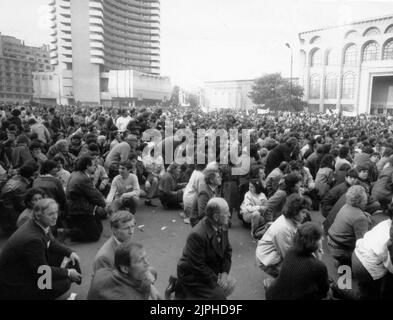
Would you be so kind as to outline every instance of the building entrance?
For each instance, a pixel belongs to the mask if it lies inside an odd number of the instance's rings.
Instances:
[[[393,75],[391,76],[378,76],[373,78],[372,89],[372,96],[370,110],[370,114],[393,114]]]

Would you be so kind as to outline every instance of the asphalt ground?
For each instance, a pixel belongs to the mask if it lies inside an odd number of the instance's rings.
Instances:
[[[164,294],[170,275],[176,275],[176,266],[181,255],[188,235],[191,229],[190,225],[185,224],[179,214],[182,210],[164,210],[157,198],[153,200],[158,208],[145,207],[143,198],[139,204],[136,215],[136,228],[132,239],[144,245],[148,262],[158,271],[158,277],[156,285],[160,292]],[[249,229],[247,229],[235,214],[232,218],[232,227],[229,232],[230,242],[233,249],[231,275],[235,277],[237,281],[236,289],[228,299],[233,300],[265,300],[263,281],[268,276],[256,266],[255,255],[256,242],[252,240]],[[80,257],[83,280],[81,285],[73,284],[70,291],[77,294],[76,299],[81,300],[86,299],[92,276],[92,263],[98,250],[107,239],[111,236],[111,232],[108,220],[103,220],[104,228],[101,238],[98,242],[85,244],[66,242],[68,247],[72,248]],[[338,276],[333,260],[329,255],[325,238],[323,260],[327,266],[331,277],[336,280]],[[322,222],[323,218],[319,212],[313,211],[312,216],[313,221]],[[0,234],[0,251],[7,239]]]

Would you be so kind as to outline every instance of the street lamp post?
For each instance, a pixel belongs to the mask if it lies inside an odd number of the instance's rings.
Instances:
[[[284,44],[289,48],[291,52],[290,69],[290,97],[289,101],[290,107],[290,112],[292,108],[292,77],[293,61],[293,52],[291,46],[290,47],[289,43]]]
[[[58,80],[58,91],[59,105],[61,105],[61,88],[60,79],[60,75],[57,73],[52,74],[55,76],[57,76]]]

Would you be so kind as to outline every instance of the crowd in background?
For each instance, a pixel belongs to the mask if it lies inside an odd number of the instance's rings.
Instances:
[[[149,207],[162,206],[165,210],[181,208],[183,221],[196,230],[189,238],[178,268],[173,290],[182,298],[226,298],[234,290],[235,280],[229,276],[231,248],[224,246],[226,257],[213,273],[203,272],[194,259],[205,259],[209,265],[211,256],[193,257],[200,228],[208,228],[205,221],[211,221],[219,243],[224,243],[221,231],[228,232],[234,215],[243,221],[256,245],[256,264],[272,279],[265,282],[267,299],[325,299],[330,289],[340,294],[340,288],[329,279],[327,269],[321,258],[325,254],[330,254],[338,265],[350,266],[359,289],[349,297],[355,299],[389,299],[391,295],[393,265],[391,259],[391,229],[393,186],[393,117],[388,115],[347,117],[321,114],[280,112],[261,114],[256,110],[223,110],[204,113],[198,109],[171,107],[114,108],[62,106],[25,106],[0,106],[0,226],[10,237],[0,257],[0,288],[0,299],[38,293],[32,289],[15,289],[12,282],[23,274],[23,270],[13,278],[7,274],[18,260],[11,247],[38,223],[58,246],[67,239],[73,242],[94,242],[99,240],[103,229],[102,220],[110,218],[117,246],[114,259],[92,283],[90,298],[161,298],[153,284],[157,274],[144,260],[143,246],[122,240],[123,225],[132,233],[134,217],[140,204]],[[243,145],[240,133],[237,142],[237,156],[245,163],[249,163],[249,169],[239,175],[232,170],[241,164],[219,162],[222,149],[217,141],[213,162],[182,164],[165,162],[165,153],[143,152],[153,143],[144,139],[143,133],[150,129],[159,130],[163,138],[169,122],[174,130],[191,129],[196,135],[197,129],[249,130],[251,144]],[[138,291],[122,296],[112,296],[107,281],[114,285],[132,269],[126,252],[132,252],[132,259],[139,259],[144,267],[138,268],[130,285],[138,287]],[[74,267],[63,274],[59,271],[59,279],[74,282],[80,281],[80,275]],[[61,255],[70,257],[75,266],[80,257],[62,247]],[[56,213],[56,219],[46,221],[43,212],[50,209]],[[314,222],[317,210],[324,216],[323,225]],[[70,287],[68,282],[50,297],[58,296]],[[327,237],[328,253],[322,251],[322,238]],[[206,136],[205,147],[206,157],[210,155]]]

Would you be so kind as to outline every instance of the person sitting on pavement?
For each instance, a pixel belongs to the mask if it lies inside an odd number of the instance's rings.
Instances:
[[[131,172],[133,166],[131,160],[127,160],[120,163],[119,166],[119,174],[113,179],[109,193],[106,199],[107,205],[112,203],[115,200],[120,200],[122,204],[122,208],[128,210],[135,215],[137,206],[137,202],[139,198],[140,190],[138,179],[136,175]]]
[[[278,276],[280,271],[282,262],[289,249],[293,244],[294,237],[298,228],[303,222],[309,212],[310,206],[309,201],[296,193],[290,195],[287,199],[282,213],[269,227],[257,245],[256,254],[257,265],[266,273],[275,278]]]
[[[140,196],[146,196],[145,205],[149,207],[157,207],[152,202],[153,197],[155,197],[158,189],[158,178],[151,174],[147,169],[142,161],[138,160],[138,156],[136,152],[132,152],[129,157],[132,164],[132,168],[131,172],[137,176],[140,188]]]
[[[181,204],[183,200],[183,189],[186,184],[184,183],[178,183],[177,179],[180,173],[180,167],[177,163],[172,163],[164,174],[161,178],[159,182],[158,193],[159,198],[162,204],[165,209],[180,209],[182,208]]]
[[[278,190],[274,194],[273,196],[269,198],[267,204],[268,208],[273,216],[273,220],[276,220],[281,214],[287,198],[292,194],[299,194],[300,187],[301,183],[301,176],[295,173],[291,173],[284,176],[280,182]]]
[[[267,223],[272,221],[272,216],[267,214],[267,200],[266,196],[262,191],[262,187],[260,183],[256,180],[251,180],[249,183],[249,191],[245,195],[243,202],[240,208],[240,212],[242,215],[244,222],[251,224],[251,236],[253,237],[256,230],[261,226]]]
[[[355,249],[352,255],[352,275],[354,280],[357,284],[358,292],[358,296],[359,300],[392,299],[384,294],[391,292],[392,288],[393,269],[391,253],[388,246],[391,245],[392,229],[393,204],[390,204],[384,213],[386,218],[364,234],[363,238],[357,239]]]
[[[120,163],[128,160],[131,151],[135,152],[137,145],[137,138],[135,135],[129,134],[124,141],[120,142],[111,149],[106,157],[105,161],[104,166],[108,173],[109,178],[112,179],[118,174],[119,166]]]
[[[64,257],[69,257],[74,265],[79,264],[80,260],[77,254],[56,241],[51,233],[50,228],[56,225],[58,214],[58,206],[54,199],[42,199],[34,206],[33,213],[33,218],[21,226],[7,241],[0,255],[0,299],[14,299],[21,300],[27,299],[31,300],[40,299],[55,299],[66,293],[70,288],[72,282],[80,282],[81,278],[81,274],[74,269],[60,268]],[[43,275],[42,267],[46,267],[47,272],[50,277],[51,285],[45,287],[45,281],[39,281]]]
[[[24,223],[28,221],[32,218],[33,210],[34,206],[39,202],[39,200],[43,199],[47,197],[46,193],[41,189],[39,188],[30,188],[26,193],[24,201],[26,208],[19,216],[16,223],[17,227],[17,228],[21,227]]]
[[[286,172],[288,167],[288,163],[284,161],[282,162],[281,162],[279,166],[269,173],[269,174],[266,178],[266,184],[267,192],[268,192],[267,196],[270,197],[277,191],[279,184],[280,181]]]
[[[193,204],[200,190],[201,185],[202,185],[204,180],[204,176],[203,171],[207,164],[197,164],[190,178],[184,191],[183,197],[184,213],[183,221],[188,224],[190,223],[190,218],[192,210]]]
[[[96,271],[91,282],[90,288],[86,300],[162,300],[161,294],[154,285],[156,279],[150,271],[150,266],[146,260],[146,252],[141,244],[130,241],[125,241],[115,249],[114,258],[114,268],[101,268]]]
[[[217,170],[206,170],[205,168],[204,175],[204,181],[200,184],[199,188],[199,192],[194,200],[190,217],[190,223],[193,228],[199,221],[203,219],[206,213],[206,206],[209,200],[215,197],[220,197],[220,187],[222,183],[221,173]]]
[[[306,222],[298,228],[293,241],[293,245],[287,253],[283,260],[281,270],[279,275],[266,290],[266,300],[320,300],[326,298],[329,290],[328,270],[326,266],[322,261],[322,247],[323,231],[319,225],[311,222]]]
[[[114,268],[114,253],[116,248],[122,243],[131,239],[135,229],[135,218],[133,214],[128,211],[123,210],[113,213],[110,219],[110,224],[112,235],[102,246],[98,251],[94,259],[93,265],[93,269],[94,273],[99,269],[104,268]]]
[[[35,161],[30,161],[22,166],[19,171],[19,173],[6,182],[1,191],[0,199],[2,200],[2,206],[0,214],[1,226],[3,230],[8,233],[11,233],[16,230],[16,223],[19,215],[25,208],[24,199],[27,191],[38,172],[39,167]]]
[[[339,211],[328,231],[328,246],[333,257],[339,265],[344,265],[351,266],[351,255],[355,248],[356,241],[364,236],[364,234],[371,228],[371,222],[370,215],[364,211],[367,203],[367,195],[365,190],[362,186],[356,185],[348,188],[346,195],[346,203]]]
[[[106,215],[105,208],[106,204],[103,195],[93,186],[93,182],[91,176],[95,171],[95,166],[91,157],[81,157],[77,163],[77,170],[72,173],[67,186],[66,194],[68,206],[68,217],[67,221],[72,229],[70,231],[71,241],[80,242],[94,242],[98,241],[103,230],[103,226],[101,221],[102,217]]]
[[[326,218],[328,215],[330,211],[343,194],[345,194],[349,188],[355,184],[358,177],[358,173],[356,169],[352,169],[348,170],[345,177],[345,181],[329,190],[329,191],[322,200],[321,203],[321,211],[322,215]]]
[[[206,209],[206,216],[193,228],[186,241],[182,256],[179,261],[177,267],[178,287],[175,292],[177,297],[181,299],[210,300],[225,300],[235,290],[236,279],[229,275],[231,269],[232,259],[232,248],[230,244],[228,236],[229,208],[224,198],[211,198],[207,204]]]

